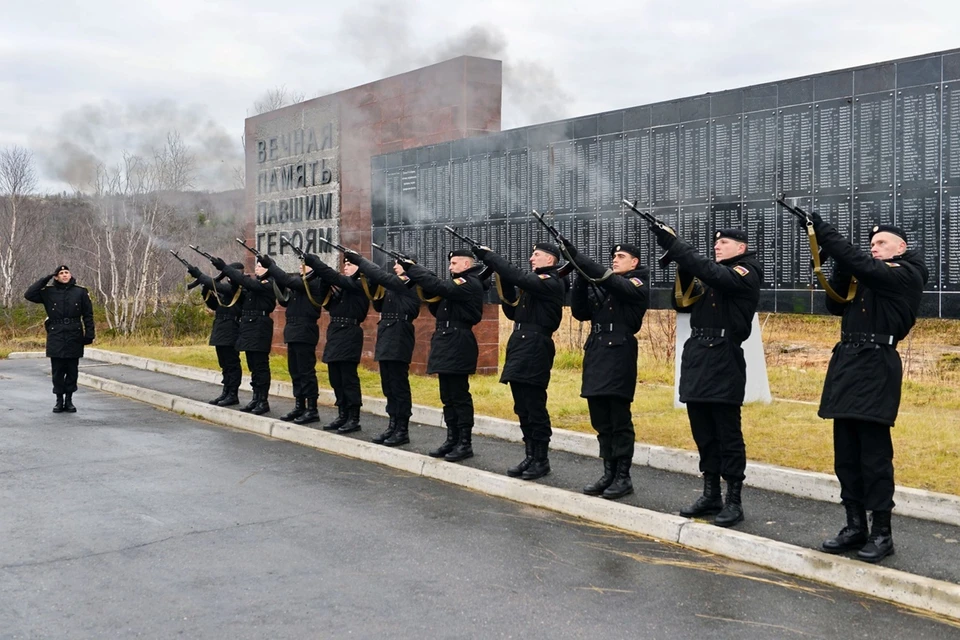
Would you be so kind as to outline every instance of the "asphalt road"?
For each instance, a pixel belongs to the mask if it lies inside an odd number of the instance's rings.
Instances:
[[[850,593],[743,564],[628,535],[385,468],[211,425],[83,388],[76,396],[77,414],[52,415],[47,360],[0,361],[0,638],[174,637],[211,638],[736,638],[960,638],[959,627]]]

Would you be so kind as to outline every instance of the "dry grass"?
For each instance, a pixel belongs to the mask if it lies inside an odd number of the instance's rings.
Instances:
[[[837,318],[763,314],[761,320],[771,388],[777,400],[770,405],[746,405],[742,414],[749,459],[794,468],[832,473],[832,425],[816,416],[816,405],[785,401],[818,401],[829,356],[840,330]],[[898,484],[960,495],[960,333],[960,321],[921,320],[901,349],[906,371],[902,408],[894,434]],[[666,311],[650,311],[640,334],[640,377],[633,412],[638,440],[652,444],[695,450],[685,412],[673,409],[673,313]],[[579,397],[583,343],[587,332],[567,314],[555,338],[559,348],[550,386],[548,406],[555,426],[592,434],[585,401]],[[215,352],[203,343],[162,348],[133,341],[115,341],[98,347],[217,370]],[[473,376],[471,384],[478,413],[514,420],[510,390],[494,376]],[[411,380],[415,402],[439,407],[439,395],[435,377],[414,375]],[[381,396],[378,373],[362,370],[361,379],[365,395]],[[276,379],[289,380],[284,356],[271,357],[271,368]],[[25,340],[19,344],[0,343],[0,352],[42,347],[42,342]],[[326,379],[326,367],[317,365],[321,382]]]

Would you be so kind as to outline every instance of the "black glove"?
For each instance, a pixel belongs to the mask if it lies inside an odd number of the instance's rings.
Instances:
[[[416,264],[413,260],[405,256],[397,259],[396,261],[405,271]]]
[[[566,250],[570,258],[574,258],[578,255],[578,251],[576,247],[572,242],[562,235],[558,235],[557,238],[558,242],[560,242]]]
[[[94,342],[94,338],[85,336],[83,339],[83,344],[85,345],[89,345],[93,343]]]
[[[347,250],[343,252],[345,261],[355,265],[359,265],[363,259],[362,255],[355,251],[351,250]]]
[[[194,266],[190,266],[187,270],[189,275],[196,279],[200,279],[202,272],[198,267]]]
[[[214,256],[210,259],[212,266],[221,272],[226,267],[226,263],[222,258]]]
[[[45,281],[48,281],[56,277],[57,273],[54,273],[45,277]]]
[[[265,268],[268,269],[275,263],[269,256],[265,255],[261,255],[257,257],[258,262]]]
[[[319,270],[321,264],[324,264],[321,259],[317,256],[313,254],[305,254],[303,259],[305,264],[315,271]]]
[[[488,247],[480,245],[476,245],[472,247],[471,246],[471,250],[476,257],[480,260],[484,260],[487,254],[493,250]]]
[[[658,244],[661,248],[670,249],[676,241],[676,235],[673,229],[665,225],[651,225],[650,229],[654,234]]]

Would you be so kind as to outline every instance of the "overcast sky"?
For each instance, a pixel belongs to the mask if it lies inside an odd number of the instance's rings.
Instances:
[[[264,91],[281,85],[312,98],[464,53],[500,58],[505,61],[504,128],[749,85],[947,49],[960,48],[960,1],[771,0],[718,2],[714,0],[594,0],[590,2],[501,0],[461,3],[445,0],[277,2],[177,0],[89,0],[83,3],[49,0],[43,3],[7,2],[0,23],[0,147],[22,144],[35,152],[44,190],[68,189],[72,173],[64,149],[80,150],[96,158],[115,158],[121,149],[138,152],[161,143],[168,129],[179,129],[204,164],[222,165],[204,173],[202,188],[230,188],[231,168],[238,164],[243,121]]]

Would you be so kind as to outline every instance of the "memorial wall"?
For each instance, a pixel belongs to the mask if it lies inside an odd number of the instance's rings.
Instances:
[[[637,201],[703,251],[712,254],[711,232],[719,227],[744,226],[764,266],[761,310],[823,313],[823,292],[812,284],[807,236],[799,232],[795,219],[776,204],[777,195],[798,199],[800,206],[814,209],[863,246],[868,246],[869,228],[878,223],[896,223],[908,231],[911,247],[923,252],[930,274],[921,314],[960,318],[960,51],[951,51],[626,109],[381,154],[371,158],[371,216],[373,241],[401,251],[417,251],[427,267],[445,273],[446,252],[459,243],[442,230],[448,224],[494,248],[516,263],[525,265],[533,243],[547,238],[530,213],[533,208],[547,215],[559,230],[596,259],[606,260],[610,245],[623,240],[640,245],[660,306],[665,305],[674,273],[655,266],[659,251],[641,219],[620,204],[622,198]]]

